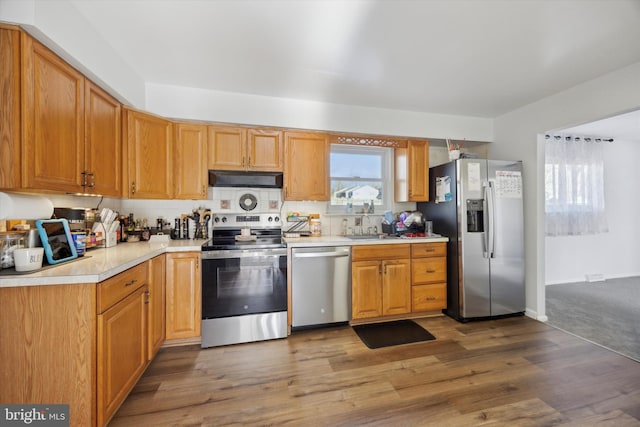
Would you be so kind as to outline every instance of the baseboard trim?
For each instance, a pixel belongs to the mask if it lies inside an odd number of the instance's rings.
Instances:
[[[544,316],[539,316],[537,312],[533,310],[529,309],[525,309],[525,316],[526,316],[539,321],[544,322],[548,321],[548,317],[546,315]]]

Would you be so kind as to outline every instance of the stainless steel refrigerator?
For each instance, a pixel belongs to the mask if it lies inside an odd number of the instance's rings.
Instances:
[[[430,188],[429,202],[418,203],[417,207],[428,221],[432,221],[434,233],[448,237],[447,252],[447,308],[444,313],[460,321],[522,314],[525,308],[524,239],[522,165],[521,161],[504,161],[477,159],[461,159],[430,168],[429,172]]]

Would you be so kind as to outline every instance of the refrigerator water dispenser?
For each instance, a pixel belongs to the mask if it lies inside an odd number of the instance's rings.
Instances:
[[[484,199],[466,199],[467,211],[467,232],[484,232],[483,200]]]

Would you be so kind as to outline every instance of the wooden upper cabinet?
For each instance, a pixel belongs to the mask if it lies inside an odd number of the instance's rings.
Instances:
[[[281,131],[268,129],[250,129],[234,127],[209,126],[208,145],[208,169],[219,170],[252,171],[283,171],[283,143]]]
[[[283,171],[283,157],[284,145],[281,131],[264,129],[249,129],[247,132],[247,143],[246,147],[248,170],[261,171]]]
[[[0,28],[0,93],[2,97],[0,103],[0,189],[17,189],[21,188],[20,125],[20,36],[18,29]]]
[[[119,197],[123,195],[122,180],[121,104],[44,46],[29,36],[18,31],[1,30],[0,43],[3,65],[0,75],[0,84],[8,102],[2,106],[11,105],[15,113],[8,115],[2,114],[2,161],[0,175],[0,187],[89,193]],[[14,81],[16,72],[22,76],[21,99],[10,82]],[[17,39],[21,39],[22,69],[15,57]],[[7,146],[22,138],[22,152]],[[15,120],[18,110],[23,113],[22,129]],[[13,163],[13,167],[5,167],[4,161]]]
[[[395,195],[396,201],[401,202],[412,201],[416,202],[423,201],[428,201],[429,189],[428,190],[429,172],[429,145],[428,141],[408,141],[406,148],[395,148]]]
[[[172,152],[173,128],[171,122],[163,118],[135,110],[125,109],[125,121],[127,153],[128,153],[127,177],[125,181],[127,185],[125,192],[130,198],[149,199],[171,199],[173,195],[172,164],[171,158]]]
[[[244,155],[244,149],[246,138],[246,129],[240,128],[228,127],[208,126],[208,161],[207,163],[208,169],[221,170],[244,170],[246,161]]]
[[[315,200],[320,201],[329,200],[329,141],[326,135],[319,133],[285,132],[285,152],[284,175],[285,184],[284,193],[284,200]]]
[[[85,158],[84,179],[86,192],[117,197],[123,196],[122,176],[121,104],[116,100],[90,81],[86,79],[85,90]]]
[[[180,123],[174,123],[175,131],[175,139],[173,160],[174,164],[175,199],[206,199],[208,186],[207,157],[207,126],[203,125]]]
[[[84,191],[82,176],[84,161],[84,97],[85,83],[83,75],[70,66],[48,49],[30,37],[24,36],[23,41],[23,97],[22,102],[24,150],[23,155],[23,186],[28,188],[76,192]]]

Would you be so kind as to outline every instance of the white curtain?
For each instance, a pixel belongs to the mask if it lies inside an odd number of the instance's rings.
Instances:
[[[551,236],[592,234],[608,232],[605,208],[603,146],[608,143],[596,138],[570,136],[562,135],[546,136],[545,153],[545,197],[546,235]]]

